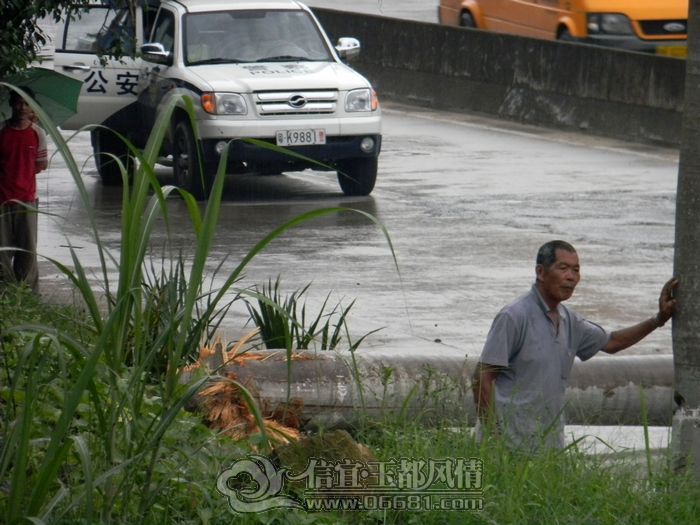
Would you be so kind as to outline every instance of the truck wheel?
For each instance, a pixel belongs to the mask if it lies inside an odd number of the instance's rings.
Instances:
[[[477,27],[473,16],[469,11],[465,11],[460,14],[460,27],[475,28]]]
[[[345,195],[352,196],[365,196],[371,193],[375,185],[378,167],[378,161],[376,157],[374,158],[361,158],[342,161],[338,163],[338,181],[341,188]]]
[[[98,173],[104,186],[120,186],[123,182],[120,166],[113,156],[119,158],[126,168],[129,178],[133,174],[134,166],[134,158],[129,155],[129,151],[127,146],[113,131],[106,129],[96,129],[91,132],[91,138],[95,162]]]
[[[196,139],[189,123],[185,120],[177,121],[173,130],[173,168],[176,185],[188,191],[198,200],[203,200],[207,198],[211,189],[210,173],[206,169],[208,165],[203,158],[200,166]]]

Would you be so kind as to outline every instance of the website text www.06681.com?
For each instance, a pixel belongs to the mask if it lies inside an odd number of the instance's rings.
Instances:
[[[307,511],[370,511],[374,510],[415,511],[483,511],[483,498],[481,493],[452,494],[432,494],[424,493],[374,494],[355,495],[341,494],[305,494],[303,499]]]
[[[236,460],[217,477],[217,490],[227,498],[231,510],[236,513],[255,513],[282,508],[312,511],[392,510],[401,511],[478,511],[483,509],[483,461],[478,458],[393,458],[383,461],[360,461],[347,458],[340,460],[328,460],[317,457],[310,457],[305,470],[295,473],[275,465],[269,458],[259,455],[251,455]],[[286,483],[295,483],[301,494],[289,494],[284,489]]]

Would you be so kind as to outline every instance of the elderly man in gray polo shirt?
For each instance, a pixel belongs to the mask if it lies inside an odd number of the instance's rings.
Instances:
[[[612,354],[631,346],[665,323],[674,313],[675,303],[673,291],[679,283],[673,278],[664,285],[659,300],[659,310],[656,315],[633,326],[609,333],[601,327],[585,319],[561,303],[571,297],[580,279],[580,268],[577,254],[573,246],[566,242],[557,240],[546,243],[538,251],[536,263],[536,281],[529,292],[501,310],[494,320],[473,376],[473,393],[480,421],[480,432],[494,432],[503,437],[510,447],[528,451],[564,447],[564,422],[563,417],[565,389],[576,356],[585,361],[601,350]]]

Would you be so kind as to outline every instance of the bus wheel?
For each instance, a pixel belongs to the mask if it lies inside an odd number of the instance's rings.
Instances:
[[[568,29],[564,28],[558,34],[557,39],[561,41],[573,42],[576,41],[576,40],[569,31]]]
[[[467,11],[461,13],[460,18],[460,27],[476,28],[477,27],[474,19],[471,13]]]

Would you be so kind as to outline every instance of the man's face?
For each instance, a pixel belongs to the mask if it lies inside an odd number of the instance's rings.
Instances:
[[[547,302],[563,302],[571,297],[580,279],[580,271],[579,260],[577,254],[558,248],[555,252],[556,261],[551,266],[547,268],[542,265],[536,265],[536,271],[540,292]]]

